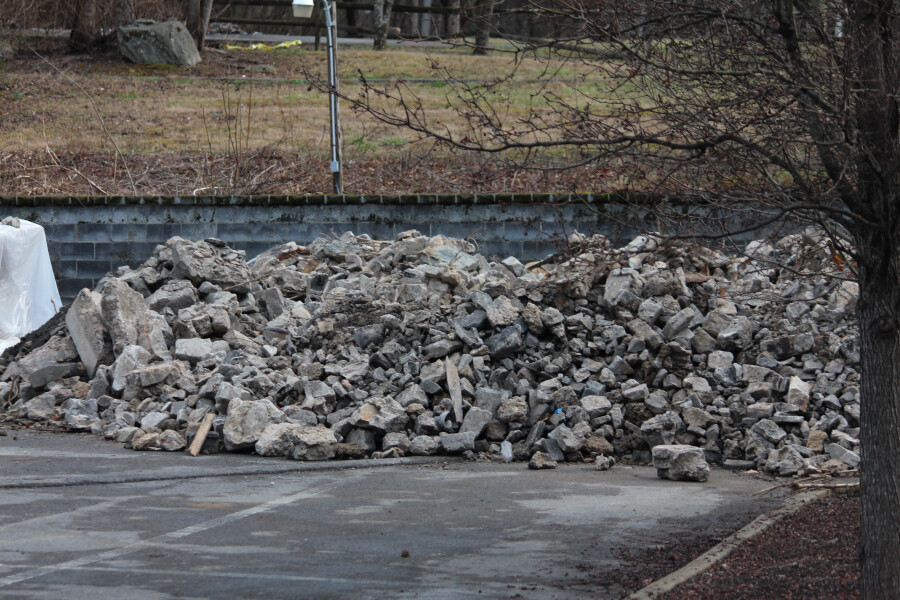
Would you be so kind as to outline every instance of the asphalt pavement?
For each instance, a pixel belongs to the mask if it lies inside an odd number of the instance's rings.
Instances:
[[[529,471],[524,463],[507,465],[442,459],[308,463],[232,454],[192,458],[185,453],[134,452],[92,436],[8,430],[0,440],[0,598],[133,599],[138,600],[256,598],[276,599],[487,598],[571,599],[617,597],[621,590],[597,588],[585,583],[584,571],[621,568],[621,548],[648,548],[687,536],[711,532],[730,533],[779,502],[751,495],[768,483],[717,469],[705,484],[664,481],[651,468],[619,466],[602,473],[587,465],[565,465],[555,470]]]

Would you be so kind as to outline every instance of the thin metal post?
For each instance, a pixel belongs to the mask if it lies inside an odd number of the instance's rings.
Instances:
[[[337,55],[337,45],[336,8],[334,2],[323,0],[327,37],[328,65],[330,92],[331,147],[332,151],[330,168],[332,173],[335,193],[341,195],[343,187],[341,159],[342,161],[341,134],[338,99],[338,80],[336,71]]]

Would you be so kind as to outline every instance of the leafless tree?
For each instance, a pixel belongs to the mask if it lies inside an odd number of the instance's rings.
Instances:
[[[103,0],[79,0],[74,3],[75,9],[75,21],[70,35],[69,46],[72,51],[81,52],[90,52],[110,38],[104,31],[104,26],[109,27],[108,21],[105,26],[103,21],[108,20],[111,11],[113,24],[117,28],[135,22],[135,0],[115,0],[111,2]]]
[[[511,51],[518,57],[569,56],[569,70],[582,74],[562,88],[548,65],[540,103],[524,114],[508,111],[505,99],[516,89],[515,60],[508,76],[477,85],[439,69],[453,88],[448,100],[469,124],[462,132],[437,123],[403,82],[384,87],[367,86],[359,98],[348,98],[356,108],[454,149],[503,154],[525,165],[543,153],[562,165],[589,164],[616,169],[617,180],[644,190],[715,195],[722,207],[763,206],[773,216],[793,215],[819,223],[832,234],[837,250],[850,257],[860,286],[858,314],[862,360],[861,387],[861,559],[863,594],[867,600],[896,598],[900,587],[900,172],[900,122],[897,99],[900,82],[900,7],[891,0],[688,0],[680,3],[657,0],[532,0],[543,22],[555,21],[557,31],[568,32],[546,43],[520,44]]]
[[[374,49],[379,50],[384,50],[387,46],[388,30],[390,26],[390,22],[393,4],[393,0],[375,0],[375,37],[373,45]]]
[[[76,10],[76,15],[75,22],[70,34],[69,44],[70,50],[78,52],[91,51],[101,36],[101,24],[98,5],[96,0],[82,0]]]
[[[205,40],[211,16],[213,0],[188,0],[187,5],[187,21],[186,25],[196,44],[198,50],[202,50],[205,45]]]
[[[475,41],[473,53],[477,55],[483,55],[487,53],[490,37],[492,21],[491,17],[493,16],[495,0],[476,0],[473,9],[475,24]]]
[[[114,5],[114,15],[116,28],[131,24],[135,21],[135,10],[134,6],[135,0],[115,0]]]

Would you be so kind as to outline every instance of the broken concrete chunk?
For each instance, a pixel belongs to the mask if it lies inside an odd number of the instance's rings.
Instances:
[[[477,408],[470,408],[466,414],[460,429],[460,433],[465,433],[470,432],[474,433],[476,439],[480,437],[492,417],[492,413],[490,411]]]
[[[852,468],[858,467],[860,462],[860,458],[858,454],[836,443],[831,443],[826,446],[825,451],[834,459],[842,462]]]
[[[250,291],[250,281],[254,278],[242,254],[232,250],[219,240],[210,238],[201,242],[193,242],[176,237],[169,240],[166,244],[170,250],[173,267],[173,276],[187,279],[195,285],[207,282],[234,293],[242,294]]]
[[[116,278],[108,278],[101,289],[101,311],[102,317],[109,331],[114,351],[117,356],[129,345],[138,345],[148,350],[151,348],[150,337],[150,317],[148,309],[141,294],[135,291],[124,282]]]
[[[196,289],[190,281],[184,280],[175,280],[166,283],[145,299],[146,306],[153,311],[160,312],[167,308],[177,313],[180,310],[192,306],[198,302],[198,294]]]
[[[469,432],[451,433],[441,433],[439,440],[441,446],[444,451],[449,454],[454,454],[474,450],[474,445],[476,436],[474,432],[468,431]]]
[[[514,422],[525,423],[528,413],[528,404],[522,397],[516,396],[501,402],[497,409],[497,416],[500,421],[505,423]]]
[[[658,415],[647,420],[640,426],[640,431],[648,446],[653,447],[661,445],[671,445],[675,440],[677,434],[685,429],[685,424],[679,415],[672,411]]]
[[[559,425],[549,434],[548,438],[554,440],[563,453],[576,452],[582,448],[584,444],[584,438],[577,435],[565,425]]]
[[[333,431],[323,427],[316,427],[293,430],[291,434],[292,446],[292,458],[296,460],[317,461],[329,460],[336,455],[338,443]]]
[[[454,452],[497,460],[525,460],[538,450],[557,462],[615,455],[645,463],[652,457],[644,448],[677,444],[694,446],[731,464],[787,475],[838,457],[853,464],[860,444],[859,337],[852,318],[853,286],[829,289],[826,275],[834,268],[827,248],[805,233],[748,246],[748,255],[736,258],[714,249],[637,240],[626,249],[612,248],[603,236],[570,236],[576,254],[551,258],[529,271],[512,257],[500,263],[472,253],[467,242],[405,231],[389,242],[347,232],[303,247],[284,243],[248,263],[244,254],[213,238],[197,243],[174,237],[137,268],[120,268],[95,292],[83,291],[43,347],[31,349],[26,342],[5,358],[0,376],[0,402],[12,403],[15,416],[104,433],[140,448],[171,449],[209,413],[217,414],[207,451],[228,440],[229,449],[258,448],[260,454],[294,455],[297,432],[316,432],[297,458],[381,458]],[[793,272],[807,269],[822,275],[800,280]],[[776,265],[794,260],[788,272]]]
[[[90,429],[91,425],[98,419],[98,406],[96,400],[92,399],[82,399],[72,398],[62,405],[66,411],[65,422],[66,426],[72,429]]]
[[[410,454],[417,456],[424,456],[433,455],[437,453],[440,447],[440,443],[437,437],[426,435],[418,435],[410,441]]]
[[[553,469],[558,467],[558,463],[552,459],[549,455],[544,452],[535,452],[532,456],[528,464],[529,469],[539,470],[544,469]]]
[[[787,437],[787,433],[773,421],[769,419],[762,419],[751,427],[751,431],[758,434],[772,444],[776,444]]]
[[[790,445],[787,445],[774,451],[770,452],[765,464],[765,469],[771,473],[777,474],[783,476],[792,476],[807,469],[809,465],[807,460],[801,455],[799,451]]]
[[[210,339],[196,338],[186,338],[175,341],[175,357],[180,360],[186,360],[193,364],[197,363],[213,351],[213,343]]]
[[[371,398],[354,412],[350,418],[351,425],[375,430],[382,433],[393,432],[401,432],[409,420],[405,408],[392,398]]]
[[[685,481],[704,482],[708,480],[710,469],[704,457],[704,452],[702,448],[684,445],[659,445],[652,448],[653,466],[657,469],[657,473],[660,478],[678,481]]]
[[[799,377],[794,376],[790,378],[787,394],[785,398],[787,402],[796,406],[802,411],[806,411],[809,403],[811,388],[810,384],[800,379]]]
[[[70,306],[66,315],[66,323],[69,333],[87,372],[88,378],[93,378],[98,366],[111,364],[114,359],[111,338],[101,315],[101,294],[83,288]]]
[[[593,395],[589,395],[581,398],[580,403],[581,407],[587,412],[588,416],[592,419],[604,416],[612,409],[612,404],[605,396]]]
[[[42,389],[50,383],[78,373],[78,366],[76,362],[78,355],[72,340],[53,336],[47,343],[20,360],[18,364],[28,382],[33,389]]]
[[[165,451],[174,452],[183,450],[187,445],[185,438],[179,433],[173,430],[166,430],[159,434],[157,441],[159,448]]]
[[[266,427],[274,423],[282,423],[287,421],[287,416],[269,401],[264,399],[247,401],[239,399],[235,399],[230,402],[224,428],[224,437],[226,450],[236,450],[253,447],[259,439]]]

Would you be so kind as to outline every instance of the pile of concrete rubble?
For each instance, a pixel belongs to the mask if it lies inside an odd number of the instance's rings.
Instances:
[[[137,269],[122,268],[92,291],[83,290],[40,348],[11,348],[0,362],[0,403],[13,418],[94,432],[137,449],[184,450],[204,421],[212,423],[202,451],[246,451],[301,460],[451,454],[552,466],[558,461],[596,461],[599,469],[621,459],[647,463],[655,446],[677,444],[700,448],[702,457],[728,466],[788,475],[857,464],[859,439],[858,337],[854,316],[857,285],[844,277],[825,237],[812,230],[774,242],[754,241],[739,258],[693,244],[661,244],[654,236],[640,236],[623,248],[610,248],[605,238],[571,235],[569,252],[528,267],[515,258],[489,260],[464,241],[406,231],[390,243],[352,234],[317,240],[307,248],[288,243],[249,260],[217,239],[195,242],[173,237]]]

